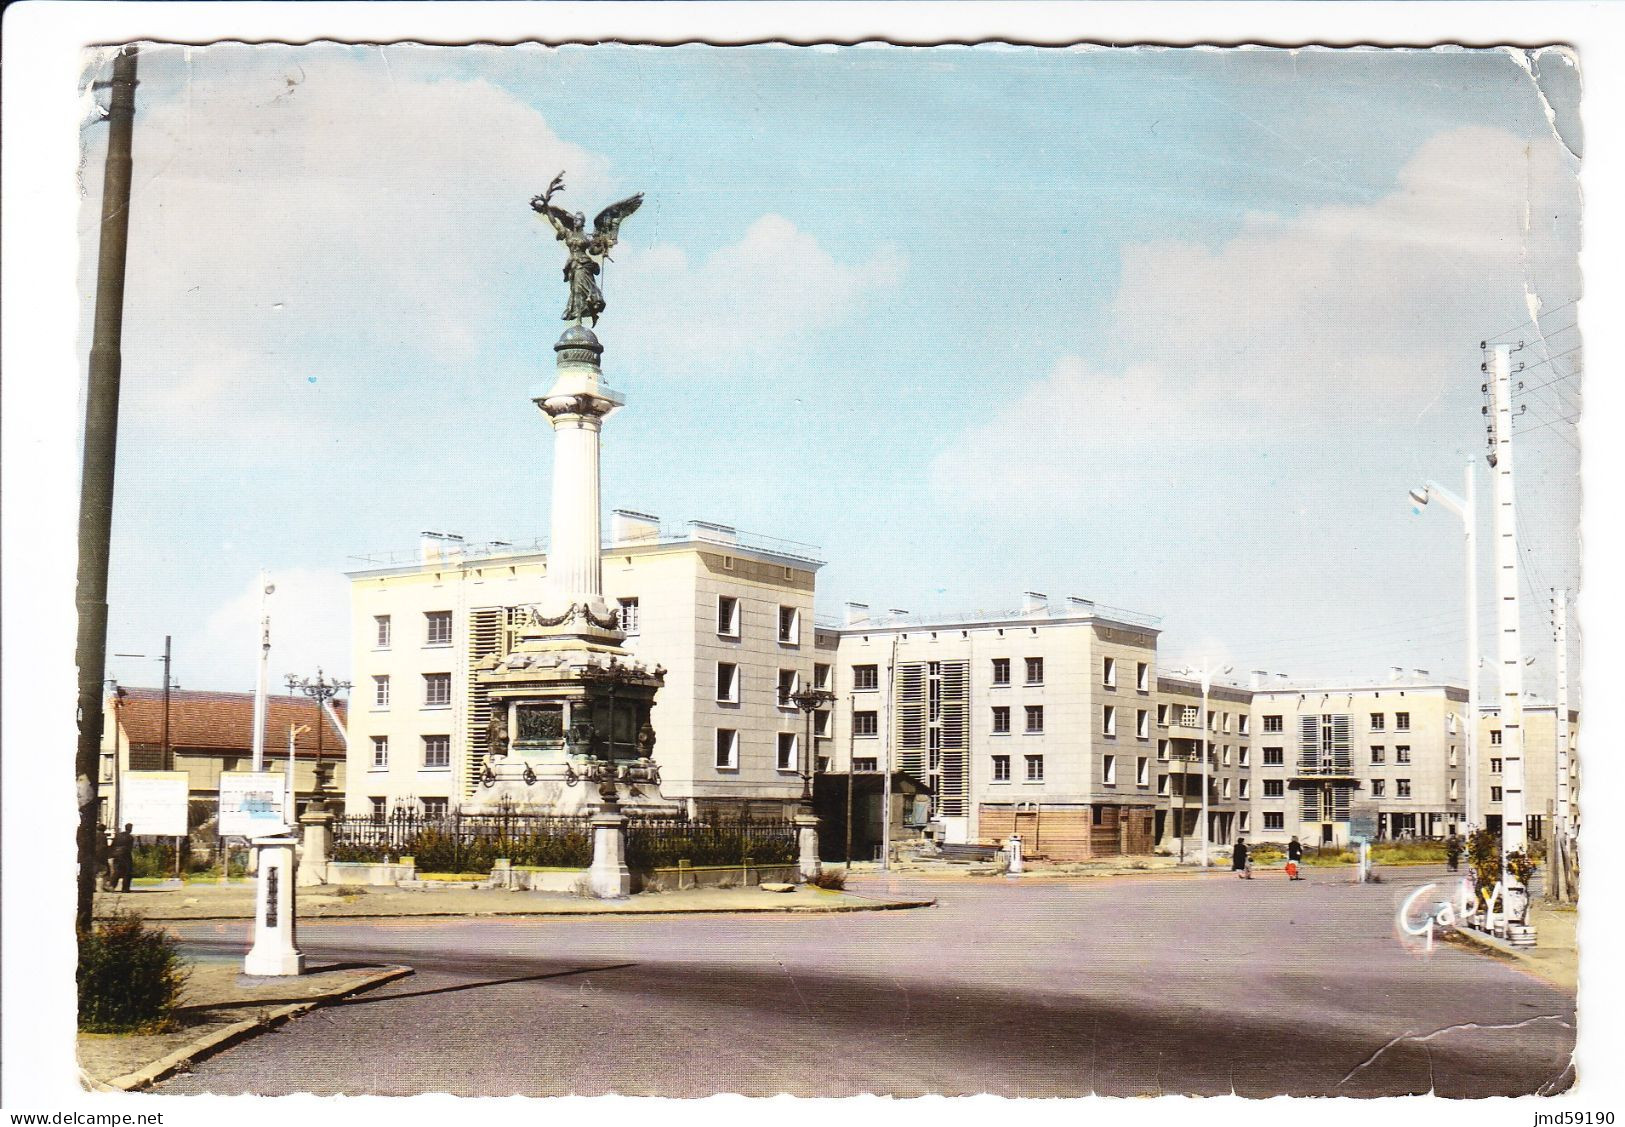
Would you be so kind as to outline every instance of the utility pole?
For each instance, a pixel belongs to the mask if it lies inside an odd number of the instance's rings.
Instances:
[[[252,771],[259,772],[264,771],[264,748],[268,687],[268,666],[270,647],[269,617],[266,604],[268,596],[275,590],[263,569],[260,574],[261,599],[260,650],[257,674],[252,740]]]
[[[1518,565],[1513,469],[1510,347],[1495,344],[1488,362],[1489,426],[1494,548],[1498,637],[1500,716],[1503,735],[1502,870],[1507,920],[1526,920],[1527,891],[1507,866],[1507,856],[1527,850],[1524,745],[1522,718],[1523,668],[1519,622]]]
[[[172,678],[171,677],[171,636],[166,634],[163,659],[162,765],[165,771],[173,771],[173,758],[170,727]]]
[[[133,45],[120,48],[114,57],[108,118],[109,136],[104,178],[94,323],[87,392],[79,522],[79,554],[77,588],[78,739],[75,772],[79,808],[76,928],[81,935],[90,933],[97,872],[96,835],[100,749],[104,723],[103,698],[108,610],[107,595],[122,353],[122,320],[127,255],[136,61]]]
[[[849,692],[849,715],[848,732],[849,736],[845,830],[845,848],[844,852],[845,868],[850,871],[852,857],[852,848],[854,801],[854,766],[855,736],[852,719],[855,708],[855,697]]]
[[[1567,651],[1567,615],[1568,589],[1555,591],[1553,602],[1556,684],[1556,781],[1552,841],[1548,864],[1553,899],[1570,903],[1574,898],[1569,878],[1570,855],[1569,720]]]

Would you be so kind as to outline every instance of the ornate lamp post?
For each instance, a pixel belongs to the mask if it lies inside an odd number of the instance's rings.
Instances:
[[[289,673],[285,679],[291,691],[296,690],[317,702],[318,708],[316,724],[317,740],[317,758],[314,773],[316,794],[313,802],[317,809],[325,809],[325,796],[331,792],[331,779],[329,769],[324,757],[325,712],[329,701],[348,691],[353,686],[347,681],[326,679],[319,666],[315,678],[298,678]]]
[[[815,711],[833,703],[835,696],[830,690],[808,687],[790,695],[790,700],[804,713],[806,724],[806,744],[801,755],[803,785],[802,804],[810,808],[813,798],[812,786],[816,763],[816,758],[812,734],[812,718]]]

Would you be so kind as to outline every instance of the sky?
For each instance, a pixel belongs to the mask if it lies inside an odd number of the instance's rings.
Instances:
[[[514,542],[546,538],[552,443],[529,389],[548,378],[565,298],[562,249],[526,202],[565,169],[564,205],[588,213],[637,190],[646,194],[605,271],[605,376],[629,401],[603,432],[603,504],[817,545],[821,613],[850,600],[926,614],[1014,608],[1028,589],[1159,615],[1163,667],[1201,660],[1304,677],[1383,676],[1393,664],[1459,679],[1466,668],[1460,520],[1437,506],[1414,512],[1406,492],[1430,478],[1459,493],[1469,457],[1488,513],[1480,341],[1523,342],[1516,484],[1529,688],[1551,694],[1550,589],[1579,586],[1579,72],[1563,52],[930,48],[168,47],[142,56],[136,126],[108,652],[111,677],[154,685],[165,633],[174,636],[175,678],[184,688],[252,689],[260,568],[274,577],[272,673],[349,672],[347,580],[360,555],[412,549],[422,528]],[[82,133],[81,349],[87,351],[106,129],[87,92]],[[1481,568],[1482,636],[1494,638],[1488,553]]]

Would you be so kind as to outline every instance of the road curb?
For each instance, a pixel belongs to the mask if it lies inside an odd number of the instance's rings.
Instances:
[[[758,914],[827,914],[872,911],[882,911],[934,907],[937,899],[927,900],[886,901],[860,905],[754,906],[711,908],[604,909],[589,911],[557,911],[526,909],[461,912],[456,911],[302,916],[300,922],[305,925],[347,920],[478,918],[513,917],[584,919],[602,917]],[[250,921],[253,917],[236,915],[174,917],[160,916],[142,916],[148,923],[178,923]]]
[[[138,1091],[168,1077],[186,1064],[203,1059],[257,1034],[274,1028],[297,1016],[413,973],[412,967],[390,965],[355,985],[330,994],[277,1007],[260,1018],[240,1021],[201,1037],[142,1068],[105,1082],[92,1082],[98,1090]]]

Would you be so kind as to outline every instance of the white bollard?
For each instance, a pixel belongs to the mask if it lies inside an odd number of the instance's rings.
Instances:
[[[1024,872],[1022,839],[1019,834],[1012,834],[1007,842],[1007,848],[1009,859],[1008,874],[1013,875],[1019,875]]]
[[[290,976],[304,974],[305,958],[296,945],[294,848],[297,842],[291,835],[253,839],[252,843],[257,859],[257,880],[254,943],[244,960],[244,974],[254,976]]]

